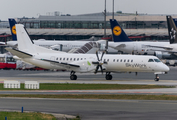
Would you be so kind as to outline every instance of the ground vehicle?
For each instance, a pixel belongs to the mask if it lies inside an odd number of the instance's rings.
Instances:
[[[11,69],[16,69],[16,61],[11,55],[5,54],[0,54],[0,69],[8,70]]]

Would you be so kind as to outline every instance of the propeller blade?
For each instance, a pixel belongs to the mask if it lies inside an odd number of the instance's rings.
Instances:
[[[102,61],[103,56],[105,53],[105,51],[103,51],[102,54],[100,61]]]
[[[103,72],[102,65],[100,65],[101,71],[103,75]]]
[[[94,73],[96,74],[99,68],[99,65],[97,65],[97,66]]]
[[[92,62],[92,64],[97,64],[98,66],[99,62]]]
[[[98,55],[98,51],[96,51],[96,55],[99,62],[100,61]]]

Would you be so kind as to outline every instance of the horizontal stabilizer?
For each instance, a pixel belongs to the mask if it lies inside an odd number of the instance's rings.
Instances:
[[[5,49],[10,52],[14,55],[18,56],[20,58],[29,58],[33,56],[33,55],[27,53],[13,48],[7,47]]]

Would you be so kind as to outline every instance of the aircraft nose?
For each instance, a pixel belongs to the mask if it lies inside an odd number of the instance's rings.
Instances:
[[[170,70],[168,66],[164,64],[163,69],[166,73],[167,72]]]

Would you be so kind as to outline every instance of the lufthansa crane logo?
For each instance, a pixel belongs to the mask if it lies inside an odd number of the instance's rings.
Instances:
[[[122,32],[121,28],[119,26],[115,26],[113,29],[113,32],[115,36],[119,36]]]
[[[16,34],[16,29],[15,24],[12,28],[12,33],[15,34]]]

